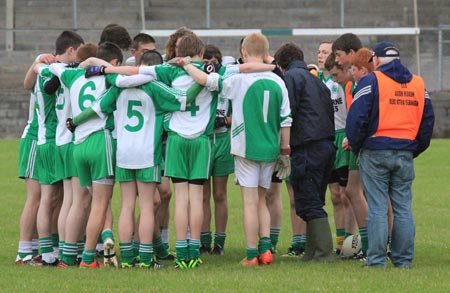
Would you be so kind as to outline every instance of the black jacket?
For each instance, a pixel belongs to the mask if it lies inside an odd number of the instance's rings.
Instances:
[[[294,147],[307,144],[311,142],[326,139],[334,140],[335,133],[334,122],[334,112],[329,90],[323,82],[315,76],[310,73],[305,62],[299,60],[295,60],[288,65],[285,71],[285,82],[288,90],[291,109],[291,113],[293,121],[291,129],[290,143],[291,147]]]

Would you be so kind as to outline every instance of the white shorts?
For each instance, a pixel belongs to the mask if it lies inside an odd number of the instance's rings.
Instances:
[[[256,187],[260,186],[267,189],[270,188],[272,175],[274,170],[275,162],[262,162],[249,160],[239,156],[235,156],[235,173],[236,183],[241,186],[248,187]]]

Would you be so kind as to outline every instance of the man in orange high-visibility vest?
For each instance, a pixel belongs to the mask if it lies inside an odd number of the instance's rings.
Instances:
[[[434,114],[430,98],[425,88],[422,78],[412,74],[400,61],[400,51],[393,43],[383,41],[377,44],[373,49],[374,53],[372,59],[376,70],[360,80],[354,94],[353,102],[347,117],[346,132],[348,140],[353,152],[359,155],[361,177],[368,203],[368,266],[385,268],[386,264],[386,250],[388,234],[387,205],[389,196],[392,203],[394,215],[394,222],[391,246],[391,259],[394,266],[402,268],[410,268],[414,257],[415,225],[411,207],[412,199],[411,185],[414,178],[414,170],[413,159],[429,147],[434,123]]]

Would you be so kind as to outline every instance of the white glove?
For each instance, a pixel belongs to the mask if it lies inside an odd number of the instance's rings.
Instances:
[[[276,177],[277,177],[281,180],[282,180],[289,176],[291,172],[291,165],[290,156],[285,154],[280,154],[275,165],[274,172],[276,172]]]

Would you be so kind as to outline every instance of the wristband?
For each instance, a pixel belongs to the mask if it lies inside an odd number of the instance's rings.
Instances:
[[[35,61],[36,63],[40,63],[40,57],[44,54],[40,54],[36,57]]]
[[[291,152],[291,150],[290,146],[286,146],[288,147],[280,147],[280,154],[282,155],[286,155],[290,156]]]

